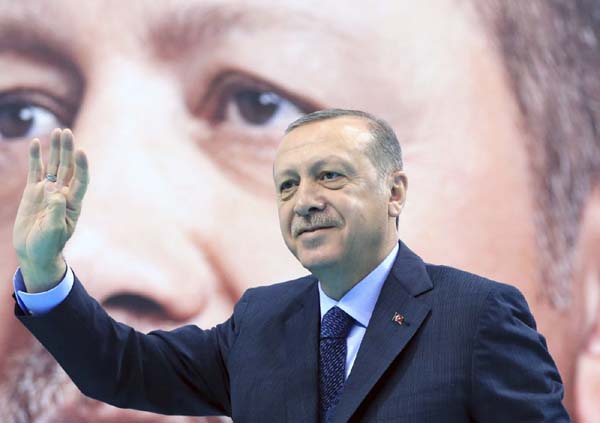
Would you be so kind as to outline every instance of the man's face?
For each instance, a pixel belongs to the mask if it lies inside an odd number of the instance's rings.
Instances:
[[[351,273],[356,282],[365,276],[364,269],[375,267],[391,247],[389,236],[394,220],[388,213],[388,200],[390,196],[386,191],[374,165],[366,153],[367,147],[373,140],[366,120],[354,117],[341,117],[307,124],[292,131],[284,137],[276,157],[274,167],[274,179],[279,210],[280,228],[287,246],[304,267],[316,273],[335,269],[336,274],[342,269],[354,269]]]
[[[82,399],[73,385],[49,365],[29,379],[12,360],[29,363],[53,362],[42,353],[32,352],[32,339],[12,316],[11,281],[17,263],[11,243],[12,225],[26,176],[28,139],[38,135],[47,148],[47,135],[54,126],[72,126],[79,146],[89,155],[91,181],[78,227],[64,254],[89,291],[116,316],[142,330],[192,322],[205,327],[224,320],[245,288],[291,278],[305,272],[282,243],[272,185],[272,164],[284,127],[302,113],[331,106],[366,110],[388,121],[399,135],[411,188],[398,230],[403,240],[427,261],[448,264],[517,285],[525,293],[569,389],[577,341],[562,342],[566,333],[577,334],[578,315],[565,319],[544,302],[534,230],[533,180],[530,176],[520,118],[501,65],[468,3],[444,0],[417,3],[390,1],[368,8],[343,2],[207,1],[130,2],[55,0],[48,2],[0,0],[0,38],[0,269],[3,281],[0,308],[0,353],[4,387],[12,390],[11,405],[32,414],[21,420],[130,421],[145,414],[122,411]],[[348,220],[345,204],[334,217]]]

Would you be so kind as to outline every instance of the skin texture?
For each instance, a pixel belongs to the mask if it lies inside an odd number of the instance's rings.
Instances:
[[[448,0],[414,3],[390,1],[368,9],[344,7],[342,16],[338,2],[322,3],[214,1],[129,2],[126,9],[118,1],[84,3],[62,0],[50,3],[0,1],[0,93],[3,104],[16,99],[27,105],[34,123],[15,135],[0,137],[0,270],[3,280],[0,305],[0,408],[3,416],[25,413],[27,421],[61,421],[67,414],[77,421],[159,421],[158,416],[118,410],[82,398],[13,317],[11,278],[18,263],[11,236],[17,208],[26,183],[29,140],[39,136],[43,158],[48,156],[49,132],[55,127],[71,127],[90,162],[90,183],[77,228],[63,254],[92,295],[104,303],[114,316],[142,330],[174,327],[191,321],[205,328],[224,320],[245,288],[295,277],[306,272],[285,247],[278,225],[278,204],[273,195],[272,167],[285,125],[303,113],[331,106],[366,110],[390,122],[401,141],[411,189],[401,216],[399,233],[403,240],[427,261],[451,265],[518,286],[526,296],[565,382],[569,411],[581,410],[580,421],[593,422],[599,415],[591,399],[598,366],[597,341],[598,302],[591,301],[598,283],[598,266],[593,258],[600,246],[594,234],[577,243],[577,270],[573,279],[574,299],[569,308],[557,310],[547,302],[535,237],[533,193],[537,185],[529,170],[523,125],[502,66],[469,3]],[[582,228],[596,228],[594,214],[586,212]],[[587,209],[596,211],[597,195]],[[183,418],[164,418],[168,422],[182,422]]]

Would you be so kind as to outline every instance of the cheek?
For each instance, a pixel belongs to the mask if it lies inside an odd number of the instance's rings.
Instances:
[[[279,226],[281,234],[287,246],[291,249],[292,237],[291,233],[290,233],[293,216],[293,211],[291,205],[284,204],[278,207],[278,214]]]
[[[21,141],[12,143],[3,143],[0,140],[0,176],[2,183],[0,186],[0,219],[12,226],[12,219],[14,219],[20,198],[26,182],[28,165],[28,142]],[[48,152],[42,151],[43,154]]]
[[[279,223],[281,231],[285,234],[287,228],[291,227],[290,226],[292,216],[290,212],[290,208],[286,203],[277,204],[279,205],[277,210]]]
[[[383,226],[387,220],[388,213],[387,204],[384,199],[380,196],[370,192],[363,192],[356,195],[339,204],[339,210],[347,226],[351,226],[353,231],[360,232],[371,232],[374,228],[378,228]]]
[[[2,198],[7,200],[10,207],[6,205],[6,213],[3,212],[0,222],[0,276],[3,282],[0,287],[0,375],[4,372],[3,366],[10,365],[10,361],[7,356],[18,353],[21,347],[28,344],[31,340],[31,336],[18,321],[14,316],[14,301],[12,297],[13,291],[12,279],[18,264],[12,244],[12,227],[14,220],[14,216],[19,200],[19,196],[15,197],[12,195],[7,199],[8,192],[1,192]]]

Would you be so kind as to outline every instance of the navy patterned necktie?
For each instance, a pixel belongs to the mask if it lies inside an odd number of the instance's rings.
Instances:
[[[322,423],[330,423],[333,419],[334,411],[340,397],[345,381],[345,368],[347,348],[346,345],[346,338],[354,321],[352,317],[336,306],[330,309],[324,316],[321,322],[320,337],[319,389],[320,395],[320,414]]]

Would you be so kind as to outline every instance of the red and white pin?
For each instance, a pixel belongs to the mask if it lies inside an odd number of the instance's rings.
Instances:
[[[405,320],[405,317],[401,314],[397,312],[396,311],[392,319],[392,321],[400,325],[403,325]]]

